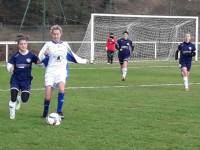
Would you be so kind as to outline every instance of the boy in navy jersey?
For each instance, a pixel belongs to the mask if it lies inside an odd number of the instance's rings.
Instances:
[[[133,46],[132,41],[128,39],[129,34],[126,30],[123,34],[125,36],[117,41],[117,45],[116,46],[119,51],[118,50],[118,55],[121,71],[122,77],[122,81],[126,81],[125,80],[127,74],[128,60],[130,56],[130,54],[133,50],[134,47]]]
[[[195,45],[190,42],[191,40],[191,36],[190,34],[186,34],[185,37],[185,41],[178,46],[178,50],[176,52],[175,57],[176,61],[178,58],[178,54],[180,51],[180,55],[179,62],[181,66],[181,73],[183,78],[185,90],[188,91],[189,89],[189,82],[188,80],[191,67],[192,63],[192,57],[194,57],[196,55],[195,50],[196,50]]]
[[[12,55],[7,64],[7,69],[12,75],[11,74],[10,85],[10,91],[11,97],[9,102],[10,118],[11,119],[15,119],[15,113],[16,109],[17,99],[18,92],[21,92],[21,98],[22,102],[26,103],[28,101],[30,93],[31,86],[31,82],[33,78],[31,74],[32,68],[32,63],[39,63],[39,61],[38,57],[27,49],[28,45],[27,40],[28,42],[28,38],[23,35],[19,35],[17,41],[18,51]]]

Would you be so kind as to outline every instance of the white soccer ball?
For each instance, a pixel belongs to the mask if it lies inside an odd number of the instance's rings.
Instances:
[[[56,113],[50,113],[46,118],[46,120],[47,124],[52,125],[60,125],[61,123],[61,117]]]

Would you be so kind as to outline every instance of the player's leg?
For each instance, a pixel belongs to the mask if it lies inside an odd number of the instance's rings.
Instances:
[[[21,91],[21,100],[23,103],[27,103],[29,99],[31,87],[31,80],[26,80],[20,83]]]
[[[10,98],[9,105],[10,119],[15,119],[15,116],[16,112],[15,114],[17,96],[20,89],[19,84],[19,82],[13,77],[11,77],[10,84]]]
[[[53,88],[55,75],[54,74],[50,72],[51,73],[46,73],[45,76],[45,92],[44,105],[42,117],[44,117],[44,118],[48,115],[50,103],[52,95]]]
[[[128,60],[126,59],[124,59],[124,61],[122,65],[122,81],[125,81],[125,79],[127,75],[127,74]]]
[[[188,77],[186,79],[186,83],[185,90],[188,91],[189,89],[189,76],[191,67],[191,63],[193,62],[187,62],[186,66],[186,70],[184,74],[186,76],[184,77]]]
[[[188,75],[187,67],[186,66],[182,66],[181,68],[181,72],[183,77],[184,85],[185,90],[188,90],[189,88]]]
[[[11,97],[9,103],[10,118],[11,119],[15,119],[15,115],[16,103],[17,97],[19,90],[17,87],[11,87],[10,93]]]
[[[50,103],[52,95],[52,90],[53,90],[52,86],[49,85],[45,87],[45,93],[44,104],[43,115],[42,115],[44,118],[47,117],[49,110]]]
[[[108,63],[109,65],[111,62],[111,52],[109,51],[107,51]]]
[[[58,87],[59,88],[58,97],[57,109],[57,113],[61,116],[62,119],[64,119],[64,115],[62,110],[64,102],[64,97],[65,83],[63,82],[59,82]]]
[[[113,61],[114,52],[111,52],[111,55],[110,62],[112,65]]]
[[[28,102],[30,94],[30,91],[22,91],[21,94],[21,99],[23,103],[24,103]]]
[[[120,65],[121,78],[123,75],[123,64],[124,62],[123,61],[119,61]],[[123,79],[122,77],[122,81],[125,81]]]
[[[19,92],[17,96],[16,106],[16,110],[19,110],[21,106],[21,92]]]
[[[110,53],[111,52],[107,51],[107,63],[110,64]]]

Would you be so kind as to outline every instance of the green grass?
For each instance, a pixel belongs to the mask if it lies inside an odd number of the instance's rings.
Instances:
[[[16,120],[9,120],[8,109],[9,91],[0,91],[0,149],[5,150],[79,150],[200,150],[200,99],[199,97],[200,85],[197,84],[191,85],[191,89],[188,93],[183,90],[183,86],[178,85],[166,86],[157,86],[149,87],[140,85],[165,84],[169,84],[183,83],[176,63],[170,62],[137,62],[129,64],[128,77],[125,82],[120,81],[119,67],[118,64],[110,65],[97,64],[93,65],[82,65],[70,64],[70,78],[65,87],[97,87],[95,88],[87,88],[67,89],[66,94],[64,108],[65,119],[60,126],[48,126],[40,116],[42,112],[44,92],[43,90],[33,90],[28,104],[23,104],[21,109],[17,113]],[[44,69],[38,67],[33,67],[33,73],[34,79],[32,89],[43,88]],[[0,67],[0,89],[9,89],[9,76],[4,67]],[[191,73],[190,83],[200,83],[200,74],[199,63],[194,63]],[[55,90],[51,105],[51,113],[56,110],[56,104],[57,91]],[[123,86],[122,88],[113,86]]]

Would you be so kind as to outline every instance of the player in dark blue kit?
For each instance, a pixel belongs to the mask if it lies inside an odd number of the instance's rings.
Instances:
[[[195,50],[196,50],[195,45],[191,43],[191,36],[190,34],[186,34],[185,37],[185,41],[178,46],[178,50],[176,51],[175,58],[177,61],[178,57],[178,53],[180,52],[179,64],[181,65],[181,74],[183,78],[185,90],[188,91],[189,89],[189,82],[188,80],[191,67],[192,63],[192,57],[194,57],[196,55]]]
[[[117,46],[118,52],[118,57],[120,65],[121,72],[122,78],[122,79],[120,80],[125,81],[126,75],[127,75],[128,61],[129,58],[131,53],[132,52],[134,47],[133,46],[132,41],[128,39],[129,33],[126,31],[123,33],[124,37],[118,40],[117,43],[116,48]]]
[[[27,40],[28,42],[28,38],[23,35],[19,35],[17,40],[18,50],[17,52],[12,55],[8,63],[7,64],[7,69],[12,75],[11,74],[10,85],[10,93],[11,95],[9,103],[10,117],[10,119],[15,119],[15,115],[17,100],[18,93],[21,92],[21,101],[25,103],[28,101],[30,93],[32,77],[31,73],[32,69],[32,63],[36,63],[35,64],[39,63],[39,61],[38,57],[27,49],[28,45]]]

